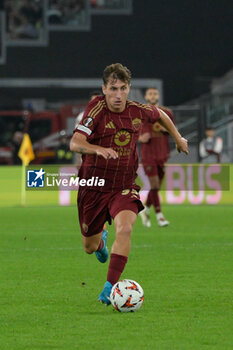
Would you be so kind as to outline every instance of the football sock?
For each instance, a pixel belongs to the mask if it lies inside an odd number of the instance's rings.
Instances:
[[[100,243],[97,249],[97,251],[99,251],[103,248],[104,244],[103,239],[101,239]]]
[[[160,202],[158,190],[156,189],[151,189],[150,192],[150,198],[153,205],[156,213],[162,212],[161,211]]]
[[[109,267],[107,277],[107,281],[108,281],[113,285],[118,281],[124,269],[128,259],[128,257],[112,253],[110,259]]]
[[[151,195],[151,189],[148,194],[147,199],[145,203],[146,207],[150,208],[151,204],[152,206]]]

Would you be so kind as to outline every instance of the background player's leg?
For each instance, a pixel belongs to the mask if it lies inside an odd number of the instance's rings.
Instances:
[[[163,177],[164,177],[164,171],[162,166],[161,168],[159,164],[157,167],[158,175],[152,176],[154,177],[149,177],[150,182],[151,186],[151,191],[150,189],[149,197],[153,205],[155,211],[158,224],[160,227],[164,227],[168,225],[169,225],[169,221],[166,220],[163,215],[161,211],[161,207],[159,195],[159,191]]]
[[[146,174],[144,169],[142,165],[141,164],[138,168],[137,173],[142,182],[142,185],[140,193],[140,199],[142,203],[145,203],[148,197],[149,192],[150,188],[150,183],[147,175]]]
[[[149,177],[150,184],[151,188],[149,195],[150,203],[151,201],[153,205],[156,213],[162,212],[161,211],[161,209],[159,196],[158,192],[160,188],[160,180],[158,175],[153,176]]]
[[[146,201],[144,210],[140,212],[140,216],[142,220],[142,224],[146,227],[150,228],[151,226],[150,215],[150,211],[149,209],[151,205],[153,205],[157,215],[158,212],[160,212],[160,202],[158,192],[160,182],[159,179],[158,175],[149,176],[148,177],[150,185],[150,190]],[[157,166],[155,169],[156,173],[157,171]]]

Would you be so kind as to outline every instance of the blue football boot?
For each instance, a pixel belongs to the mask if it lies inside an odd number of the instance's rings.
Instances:
[[[108,254],[108,249],[106,243],[107,243],[107,239],[108,231],[104,229],[103,230],[102,235],[102,239],[104,244],[102,249],[100,251],[96,251],[95,254],[97,258],[101,263],[105,263],[108,259],[109,253]]]
[[[112,287],[112,284],[108,281],[104,284],[104,288],[103,290],[100,294],[98,298],[98,301],[101,302],[107,306],[111,304],[110,299],[109,300]]]

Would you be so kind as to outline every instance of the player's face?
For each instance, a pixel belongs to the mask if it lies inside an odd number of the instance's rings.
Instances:
[[[109,80],[106,85],[103,85],[102,90],[103,88],[103,92],[105,95],[107,104],[109,109],[114,112],[122,112],[125,108],[127,97],[129,93],[130,89],[130,88],[129,84],[118,79],[116,80]]]
[[[156,89],[148,89],[146,92],[145,96],[145,100],[150,104],[154,105],[158,104],[160,96],[159,93],[160,92]]]

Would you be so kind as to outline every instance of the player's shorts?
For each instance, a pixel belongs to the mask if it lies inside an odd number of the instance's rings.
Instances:
[[[144,208],[142,204],[137,190],[133,188],[120,191],[112,192],[102,192],[84,188],[79,190],[77,204],[78,202],[79,222],[80,222],[81,232],[83,236],[88,237],[95,235],[101,232],[106,221],[108,221],[111,225],[111,218],[115,218],[118,213],[124,210],[128,210],[133,211],[136,215]]]
[[[157,176],[158,176],[160,180],[162,180],[165,174],[165,168],[164,163],[160,162],[161,163],[154,163],[150,165],[143,165],[143,166],[145,173],[148,177]]]

